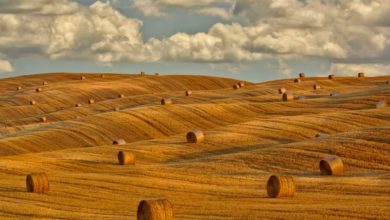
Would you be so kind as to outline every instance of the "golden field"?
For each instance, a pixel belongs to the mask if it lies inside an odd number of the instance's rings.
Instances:
[[[80,74],[54,73],[0,79],[0,219],[136,219],[139,200],[150,198],[167,198],[173,205],[175,219],[189,220],[224,219],[390,219],[390,107],[376,108],[376,103],[381,100],[390,101],[390,76],[358,78],[354,77],[337,77],[331,80],[326,77],[306,78],[297,84],[291,79],[256,83],[246,82],[244,87],[237,89],[231,88],[238,80],[205,76],[137,74],[105,74],[103,78],[98,74]],[[267,179],[273,174],[294,176],[296,184],[296,195],[292,198],[268,199],[266,188]],[[319,161],[328,154],[338,155],[343,160],[345,172],[342,176],[320,176]],[[26,175],[38,172],[45,172],[50,180],[50,192],[42,194],[26,192]],[[204,132],[206,141],[196,144],[186,143],[186,132],[197,128]],[[135,154],[135,165],[120,166],[116,155],[121,149]],[[283,102],[278,90],[283,86],[296,97],[305,95],[305,99]],[[172,105],[160,105],[161,98],[172,98]],[[123,145],[112,145],[113,140],[123,138],[128,143]],[[314,138],[317,133],[327,133],[326,137]],[[313,90],[313,84],[321,85],[321,89]],[[186,90],[192,90],[190,97],[185,95]],[[338,92],[338,96],[329,96],[333,92]],[[48,122],[41,122],[41,117],[45,117]],[[36,88],[42,88],[42,92],[36,92]],[[93,104],[87,103],[91,99],[95,100]],[[36,105],[30,105],[30,101],[35,101]]]

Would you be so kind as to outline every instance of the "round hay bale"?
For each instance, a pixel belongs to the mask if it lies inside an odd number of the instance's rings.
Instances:
[[[81,103],[77,103],[76,105],[75,103],[75,107],[81,107],[83,105]]]
[[[106,76],[103,74],[101,74],[100,77],[103,78]]]
[[[279,94],[283,94],[287,92],[287,90],[283,87],[281,88],[279,88],[278,92],[279,90]]]
[[[143,200],[139,202],[137,213],[137,220],[172,220],[174,219],[173,208],[172,204],[166,199],[156,199],[152,200]]]
[[[84,76],[80,76],[80,80],[85,80],[87,78]]]
[[[118,161],[120,165],[130,165],[128,164],[134,165],[135,163],[135,157],[133,153],[122,151],[120,151],[117,156],[118,156]]]
[[[331,92],[330,95],[330,96],[334,97],[332,96],[337,96],[340,95],[336,92]]]
[[[36,101],[32,100],[30,101],[30,105],[36,105]]]
[[[358,73],[358,78],[365,78],[365,74],[363,72],[359,72],[361,73]]]
[[[185,93],[186,96],[190,96],[192,93],[192,91],[188,90],[186,90]]]
[[[81,118],[80,116],[75,116],[76,121],[77,120]]]
[[[390,81],[387,81],[386,84],[389,85],[390,85]]]
[[[164,98],[162,99],[161,100],[161,105],[171,105],[172,104],[172,100],[168,98]]]
[[[120,111],[120,108],[119,107],[115,107],[114,110],[115,111]]]
[[[155,73],[155,76],[159,76],[160,74],[159,73]]]
[[[244,82],[240,82],[239,85],[240,87],[244,87],[245,85],[245,83]]]
[[[90,104],[94,104],[95,103],[94,99],[89,99],[88,102]]]
[[[305,78],[305,73],[301,72],[300,74],[299,72],[299,78],[302,78],[300,79]]]
[[[315,84],[314,86],[313,84],[313,89],[316,90],[320,89],[321,88],[320,85]]]
[[[234,84],[233,87],[233,89],[239,89],[240,87],[240,85],[238,84]]]
[[[298,79],[294,79],[295,84],[296,83],[300,83],[301,81],[301,79],[297,78]]]
[[[343,173],[344,172],[344,168],[342,160],[338,156],[332,155],[328,155],[322,159],[319,164],[320,171],[322,175],[339,175]]]
[[[314,136],[317,138],[321,138],[328,137],[328,134],[322,133],[318,133]]]
[[[290,101],[294,100],[294,95],[291,93],[286,92],[286,94],[285,92],[282,96],[282,100],[285,101]]]
[[[376,108],[382,108],[387,107],[387,103],[386,100],[380,100],[380,101],[376,103]]]
[[[205,137],[204,138],[204,133],[200,130],[197,129],[189,132],[188,132],[186,136],[188,144],[189,143],[199,143],[204,141]]]
[[[126,96],[124,94],[120,94],[119,93],[118,98],[124,98]]]
[[[332,80],[335,79],[335,75],[331,74],[332,75],[328,75],[328,79]]]
[[[118,140],[114,140],[112,144],[115,145],[122,145],[126,144],[126,141],[123,139],[116,139]]]
[[[47,118],[45,117],[41,117],[40,120],[40,122],[45,123],[47,122]]]
[[[22,90],[22,86],[18,86],[17,88],[18,92],[20,90]]]
[[[140,75],[143,76],[145,75],[145,72],[140,72]]]
[[[44,173],[33,173],[26,176],[26,187],[28,192],[39,193],[47,193],[49,190],[49,181],[47,175]]]
[[[42,90],[42,88],[38,88],[37,87],[36,92],[41,92]]]
[[[48,82],[47,81],[43,81],[42,84],[43,85],[48,85]]]
[[[269,197],[274,198],[289,197],[293,197],[295,192],[295,182],[293,177],[291,176],[279,176],[273,175],[268,179],[267,184],[267,193]]]

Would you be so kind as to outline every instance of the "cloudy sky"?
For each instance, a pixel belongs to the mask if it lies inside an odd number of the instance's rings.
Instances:
[[[214,75],[245,79],[252,81],[261,81],[295,76],[300,71],[312,76],[334,73],[341,75],[351,75],[363,70],[367,75],[390,75],[390,0],[113,0],[109,1],[81,0],[0,0],[0,77],[7,77],[25,74],[60,71],[81,72],[159,72],[163,74],[191,74]]]

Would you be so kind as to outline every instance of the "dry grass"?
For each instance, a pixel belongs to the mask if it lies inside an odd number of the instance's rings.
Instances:
[[[140,78],[139,74],[129,75],[107,74],[102,79],[100,74],[85,74],[89,80],[77,80],[80,75],[63,73],[26,76],[0,80],[0,198],[0,218],[29,219],[136,219],[139,202],[151,198],[166,198],[172,206],[175,219],[254,219],[271,218],[318,219],[322,218],[335,219],[390,219],[390,114],[389,107],[376,108],[376,102],[390,98],[390,86],[386,84],[390,77],[367,77],[363,80],[356,77],[318,78],[307,77],[298,84],[289,79],[254,84],[249,82],[242,89],[234,90],[230,87],[240,81],[215,77],[150,75]],[[279,199],[268,198],[267,182],[270,175],[293,176],[296,190],[294,197]],[[50,191],[44,194],[26,193],[26,174],[43,172],[50,178]],[[343,160],[344,174],[337,176],[322,176],[318,164],[327,155],[335,155]],[[197,144],[187,143],[186,133],[196,127],[208,135],[203,142]],[[131,166],[118,166],[118,151],[131,152],[138,162]],[[296,96],[306,96],[305,100],[282,101],[278,89],[283,87]],[[160,105],[161,97],[169,97],[176,103],[168,107]],[[112,145],[112,140],[119,137],[126,139],[127,145]],[[44,80],[50,82],[41,93],[33,92]],[[93,98],[97,103],[76,108],[74,103],[82,103]],[[37,123],[37,119],[46,116],[51,123]],[[184,90],[192,90],[194,95],[183,97]],[[313,90],[313,84],[321,84],[321,90]],[[314,138],[317,133],[324,133],[328,136]],[[28,105],[29,100],[35,100],[37,105]],[[126,98],[118,99],[120,93],[126,94]],[[339,96],[328,96],[336,91]],[[117,105],[122,111],[113,111]],[[21,85],[23,90],[14,90]]]

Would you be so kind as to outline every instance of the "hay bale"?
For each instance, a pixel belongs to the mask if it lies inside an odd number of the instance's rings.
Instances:
[[[20,90],[22,90],[22,86],[18,86],[17,88],[18,92]]]
[[[317,138],[321,138],[328,137],[328,134],[322,133],[318,133],[314,136]]]
[[[103,74],[101,74],[100,77],[103,78],[106,76]]]
[[[89,99],[88,102],[90,104],[94,104],[95,103],[94,99]]]
[[[36,105],[36,101],[32,100],[30,101],[30,105]]]
[[[37,93],[42,91],[42,88],[37,88],[36,91]]]
[[[244,82],[240,82],[239,85],[240,87],[244,87],[245,85],[245,83]]]
[[[386,84],[389,85],[390,85],[390,81],[387,81]]]
[[[43,81],[42,84],[43,85],[48,85],[48,82],[47,81]]]
[[[118,98],[124,98],[126,96],[124,94],[120,94],[119,93]]]
[[[268,196],[272,198],[289,197],[293,197],[295,192],[295,182],[293,177],[291,176],[279,176],[273,175],[268,179],[267,184],[267,192]]]
[[[123,139],[116,139],[118,140],[114,140],[112,144],[115,145],[122,145],[126,144],[126,141]]]
[[[296,83],[300,83],[301,81],[301,79],[297,78],[298,79],[294,79],[295,84]]]
[[[162,99],[161,100],[161,105],[171,105],[172,104],[172,100],[168,98],[164,98]]]
[[[166,199],[156,199],[152,200],[143,200],[139,202],[137,213],[137,220],[172,220],[174,219],[173,208],[172,204]]]
[[[77,120],[81,118],[80,116],[75,116],[76,121]]]
[[[365,74],[363,72],[359,72],[361,73],[358,73],[358,78],[365,78]]]
[[[305,78],[305,73],[301,72],[300,74],[299,72],[299,78],[302,78],[300,79]]]
[[[319,164],[320,171],[322,175],[339,175],[343,173],[344,169],[343,163],[341,159],[337,156],[333,155],[328,155],[322,159]]]
[[[185,93],[186,96],[190,96],[192,93],[192,91],[188,90],[186,90]]]
[[[128,164],[134,165],[135,163],[135,157],[133,153],[122,151],[120,151],[117,156],[118,157],[118,161],[120,165],[130,165]]]
[[[145,75],[145,72],[141,71],[143,72],[140,72],[140,75],[143,76]]]
[[[380,101],[376,103],[376,108],[382,108],[387,107],[387,103],[386,100],[380,100]]]
[[[335,79],[335,75],[331,74],[332,75],[328,75],[328,79],[332,80]]]
[[[233,89],[239,89],[240,87],[240,85],[238,84],[234,84],[233,87]]]
[[[291,93],[287,92],[282,95],[282,100],[285,101],[290,101],[294,100],[294,95]]]
[[[287,90],[283,87],[281,88],[279,88],[278,92],[279,90],[279,94],[283,94],[287,92]]]
[[[115,107],[114,110],[115,111],[120,111],[120,108],[119,107]]]
[[[80,76],[80,80],[85,80],[87,78],[84,76]]]
[[[155,73],[155,76],[159,76],[160,74],[159,73]]]
[[[40,120],[40,122],[45,123],[47,122],[47,118],[45,117],[41,117]]]
[[[313,84],[313,89],[316,90],[320,89],[321,88],[320,85],[315,84],[314,86]]]
[[[330,95],[330,96],[334,97],[335,96],[339,96],[339,93],[335,92],[331,92]]]
[[[75,107],[81,107],[83,105],[81,103],[77,103],[76,105],[75,103]]]
[[[204,141],[205,137],[204,138],[204,134],[201,130],[195,129],[195,130],[188,132],[186,136],[188,144],[189,143],[199,143]]]
[[[49,190],[49,181],[47,175],[44,173],[33,173],[26,176],[26,187],[28,192],[39,193],[47,193]]]

